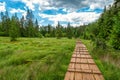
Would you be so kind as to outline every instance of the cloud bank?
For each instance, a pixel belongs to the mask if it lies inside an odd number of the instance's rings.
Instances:
[[[17,13],[22,13],[20,14],[26,16],[26,11],[27,9],[31,9],[34,13],[36,18],[38,19],[40,24],[42,25],[53,24],[51,25],[56,25],[59,20],[62,23],[67,24],[65,23],[69,22],[74,25],[80,25],[87,24],[96,20],[97,19],[98,19],[104,8],[104,6],[107,6],[113,3],[115,1],[113,0],[11,0],[8,2],[5,0],[7,2],[4,2],[0,0],[1,1],[0,4],[0,11],[3,12],[1,11],[6,11],[6,8],[9,9],[10,9],[10,13],[12,14]],[[7,7],[6,6],[7,4]]]

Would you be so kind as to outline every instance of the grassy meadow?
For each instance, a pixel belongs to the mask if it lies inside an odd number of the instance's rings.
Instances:
[[[64,38],[60,39],[52,38],[19,38],[18,41],[12,42],[9,41],[11,40],[7,37],[0,37],[0,80],[63,80],[69,63],[73,50],[74,52],[75,43],[75,39],[70,39]]]
[[[108,47],[105,49],[97,48],[96,49],[92,43],[92,41],[88,40],[83,40],[81,41],[85,44],[93,58],[94,58],[94,60],[98,66],[102,73],[105,79],[106,80],[120,80],[120,51],[118,50],[113,49],[113,48]]]
[[[60,39],[52,38],[20,38],[16,41],[14,42],[10,42],[10,39],[7,37],[0,37],[0,80],[63,80],[72,54],[74,50],[76,40],[74,39],[70,39],[64,38]],[[120,80],[120,51],[115,50],[111,48],[108,48],[104,50],[100,48],[94,48],[94,46],[90,40],[83,40],[82,38],[82,41],[86,46],[91,54],[106,80]]]

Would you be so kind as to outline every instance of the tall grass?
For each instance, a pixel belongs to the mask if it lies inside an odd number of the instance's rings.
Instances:
[[[113,48],[107,47],[105,48],[107,49],[103,49],[99,47],[100,48],[95,48],[93,44],[92,45],[92,41],[86,40],[82,40],[82,41],[87,47],[90,53],[94,59],[96,63],[101,71],[105,79],[106,80],[120,80],[120,51],[112,49]]]
[[[51,38],[19,38],[18,41],[14,42],[10,42],[9,39],[10,38],[6,38],[0,37],[0,80],[63,80],[69,63],[71,56],[75,46],[75,39],[69,39],[65,38],[61,39]]]

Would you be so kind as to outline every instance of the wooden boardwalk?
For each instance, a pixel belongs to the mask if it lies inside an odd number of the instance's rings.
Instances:
[[[85,45],[83,45],[81,41],[77,41],[76,46],[71,59],[70,63],[68,67],[68,69],[65,76],[64,80],[104,80],[104,79],[100,71],[96,65],[92,58],[89,54],[87,48],[86,49]]]

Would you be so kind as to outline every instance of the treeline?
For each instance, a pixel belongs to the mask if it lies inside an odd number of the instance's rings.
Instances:
[[[105,46],[110,46],[116,49],[119,49],[120,51],[120,0],[115,0],[114,4],[111,6],[110,4],[110,6],[106,8],[105,6],[104,11],[101,15],[99,19],[95,22],[90,24],[86,27],[84,37],[85,35],[85,39],[90,39],[95,42],[96,47],[102,47],[104,49],[107,47]]]
[[[31,10],[27,10],[27,14],[24,18],[24,15],[22,18],[18,18],[17,14],[15,14],[11,17],[10,18],[7,10],[5,13],[1,12],[0,30],[0,36],[4,36],[9,37],[7,36],[11,37],[11,41],[15,41],[17,37],[55,37],[59,38],[64,37],[68,37],[70,39],[74,37],[75,38],[76,38],[80,37],[80,34],[82,38],[83,34],[83,32],[85,28],[85,24],[84,26],[80,26],[74,27],[69,24],[71,23],[68,23],[67,27],[61,25],[59,21],[58,23],[59,24],[55,26],[51,26],[49,23],[48,26],[39,26],[37,18],[35,21],[34,16],[34,15],[32,11]]]
[[[34,21],[34,16],[32,12],[33,11],[27,10],[27,14],[25,18],[23,16],[20,20],[18,17],[16,13],[11,17],[10,18],[7,10],[5,13],[1,12],[1,16],[0,29],[0,36],[10,36],[11,37],[11,41],[15,41],[17,37],[38,37],[39,35],[39,27],[37,19],[35,20]]]
[[[74,38],[84,37],[84,30],[86,26],[85,25],[81,26],[77,26],[75,27],[70,25],[70,23],[67,24],[67,27],[63,26],[58,22],[58,24],[57,24],[55,28],[55,26],[51,26],[49,23],[48,26],[44,26],[40,27],[40,34],[41,32],[42,36],[47,37],[58,37],[56,38],[68,37],[69,39]]]

